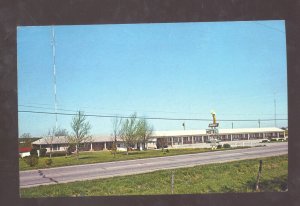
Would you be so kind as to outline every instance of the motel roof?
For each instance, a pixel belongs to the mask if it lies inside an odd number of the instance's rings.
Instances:
[[[109,142],[113,141],[113,138],[111,136],[107,135],[95,135],[97,136],[92,136],[92,141],[90,142]],[[68,141],[67,137],[63,136],[58,136],[60,137],[54,137],[52,141],[52,144],[63,144],[68,142]],[[48,144],[46,138],[42,138],[36,141],[32,142],[32,144],[37,145],[41,145]]]

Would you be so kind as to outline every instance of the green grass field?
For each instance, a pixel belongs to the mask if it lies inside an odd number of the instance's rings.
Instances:
[[[96,196],[119,195],[148,195],[171,194],[171,186],[170,186],[172,170],[175,176],[174,181],[174,194],[187,194],[237,192],[252,192],[254,191],[259,164],[259,159],[255,159],[232,162],[199,166],[170,170],[164,170],[143,174],[86,181],[44,186],[33,187],[33,188],[20,189],[21,198],[38,197],[51,197],[74,196]],[[260,181],[260,191],[276,192],[287,190],[288,162],[288,155],[274,157],[262,158],[263,162],[262,173]]]
[[[206,149],[196,148],[194,149],[173,149],[167,150],[170,152],[162,152],[162,150],[155,150],[137,151],[133,151],[129,152],[129,155],[126,155],[126,152],[118,152],[114,158],[113,154],[109,151],[85,152],[81,152],[78,161],[75,155],[64,157],[66,156],[56,157],[52,157],[53,163],[51,166],[52,167],[76,165],[96,163],[127,160],[146,158],[156,157],[169,156],[184,154],[190,154],[197,153],[213,151],[210,149]],[[50,167],[45,164],[46,158],[41,157],[37,166],[31,167],[27,165],[23,159],[19,158],[19,171],[46,168]]]

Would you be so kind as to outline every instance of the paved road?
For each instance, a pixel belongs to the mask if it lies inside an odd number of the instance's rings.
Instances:
[[[182,155],[163,157],[143,159],[123,161],[82,165],[44,169],[27,171],[20,171],[20,188],[32,187],[42,185],[61,183],[110,177],[117,176],[122,176],[132,174],[136,174],[154,171],[158,170],[193,166],[198,165],[233,161],[237,160],[250,159],[262,157],[266,157],[280,155],[288,153],[288,143],[273,143],[268,145],[265,147],[257,147],[253,148],[211,152],[194,154]]]

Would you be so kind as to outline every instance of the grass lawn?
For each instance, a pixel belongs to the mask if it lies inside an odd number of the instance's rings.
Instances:
[[[106,162],[117,161],[137,159],[146,158],[157,157],[170,156],[184,154],[190,154],[197,153],[213,151],[211,149],[195,148],[193,149],[169,149],[168,152],[162,152],[162,150],[155,150],[137,151],[133,151],[129,152],[129,155],[126,155],[126,152],[118,152],[114,158],[113,154],[109,151],[85,152],[80,152],[79,159],[75,156],[70,156],[52,157],[53,162],[51,166],[52,167],[66,166],[75,165],[95,163]],[[21,171],[25,170],[38,169],[46,168],[50,167],[45,164],[46,158],[41,157],[37,166],[31,167],[27,165],[23,159],[19,158],[19,170]],[[224,150],[224,149],[213,150],[215,151]]]
[[[172,170],[175,176],[174,181],[174,194],[218,193],[229,192],[253,192],[255,187],[256,180],[260,159],[254,159],[232,162],[199,166],[170,170],[164,170],[143,174],[86,181],[44,186],[40,186],[31,188],[20,189],[21,197],[51,197],[74,196],[96,196],[119,195],[144,195],[167,194],[171,194],[171,188],[170,183]],[[260,187],[261,191],[283,191],[287,189],[288,161],[288,155],[274,157],[262,158],[263,162],[262,173],[260,181]]]

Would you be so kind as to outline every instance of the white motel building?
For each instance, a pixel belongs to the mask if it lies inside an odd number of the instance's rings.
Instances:
[[[213,136],[207,134],[205,129],[203,130],[191,130],[169,131],[154,131],[151,136],[146,146],[147,149],[157,149],[163,147],[170,149],[174,148],[211,148],[211,137]],[[227,143],[234,147],[235,146],[255,146],[260,143],[264,140],[269,140],[273,138],[280,139],[286,139],[285,130],[279,128],[273,127],[266,128],[246,128],[224,129],[219,129],[217,135],[213,135],[218,139],[218,144],[223,144]],[[109,135],[106,136],[93,136],[91,141],[83,144],[80,146],[80,150],[88,151],[111,150],[113,141]],[[53,151],[64,151],[67,149],[68,145],[67,139],[64,137],[56,137],[52,142],[53,147]],[[38,148],[46,148],[49,152],[51,147],[47,143],[44,138],[43,138],[36,141],[32,142],[32,145]],[[117,145],[118,150],[126,150],[124,143],[119,138]]]

